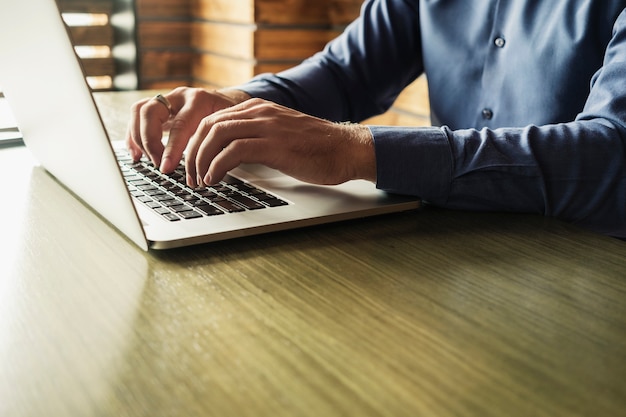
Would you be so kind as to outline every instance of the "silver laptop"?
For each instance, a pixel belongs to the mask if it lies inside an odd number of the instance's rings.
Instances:
[[[141,171],[156,175],[157,171],[148,166],[137,167],[130,163],[119,162],[116,153],[123,149],[122,138],[108,137],[59,12],[54,0],[16,0],[5,2],[0,7],[0,81],[26,145],[42,166],[71,192],[142,249],[164,249],[251,235],[418,208],[420,204],[417,199],[388,195],[367,181],[353,181],[337,186],[316,186],[304,183],[262,166],[243,166],[231,171],[229,180],[217,190],[203,190],[205,195],[185,197],[171,190],[155,191],[150,181],[164,182],[169,180],[158,178],[146,181],[135,176]],[[149,191],[165,200],[147,198],[141,191]],[[170,213],[168,207],[183,211]]]

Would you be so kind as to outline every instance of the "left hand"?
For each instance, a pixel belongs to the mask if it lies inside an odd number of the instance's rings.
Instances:
[[[169,173],[173,171],[179,163],[190,138],[202,118],[214,112],[237,104],[250,98],[247,94],[241,91],[230,89],[211,91],[199,88],[179,87],[164,95],[165,100],[171,107],[153,98],[147,98],[134,103],[131,107],[131,116],[126,137],[127,148],[136,162],[144,154],[164,172]],[[163,132],[169,129],[169,138],[164,147],[162,142]]]
[[[260,99],[251,99],[237,105],[216,112],[202,119],[190,140],[186,157],[187,183],[192,186],[210,185],[219,182],[227,172],[242,163],[259,163],[278,170],[293,177],[309,183],[331,185],[354,179],[366,179],[375,182],[376,168],[373,140],[369,128],[356,124],[339,124],[318,118]]]

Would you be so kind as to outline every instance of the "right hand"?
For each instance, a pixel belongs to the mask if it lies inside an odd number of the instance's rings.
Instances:
[[[179,87],[164,95],[170,103],[172,108],[171,114],[164,104],[152,98],[147,98],[134,103],[131,107],[131,116],[126,136],[126,145],[132,157],[137,161],[144,153],[163,172],[168,173],[172,172],[180,162],[188,142],[198,127],[201,120],[214,112],[233,106],[250,98],[246,93],[236,90],[207,91],[199,88]],[[164,145],[162,141],[164,132],[169,130],[169,139]]]
[[[214,185],[219,182],[227,172],[243,163],[262,164],[305,182],[323,185],[334,185],[355,179],[376,180],[376,163],[373,139],[370,129],[366,126],[355,124],[336,123],[299,112],[272,102],[256,98],[216,112],[204,118],[200,123],[189,143],[185,160],[188,186]]]

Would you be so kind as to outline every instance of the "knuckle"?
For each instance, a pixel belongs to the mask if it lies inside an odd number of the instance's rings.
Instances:
[[[231,125],[231,122],[227,120],[219,120],[221,121],[214,122],[211,128],[212,133],[216,135],[221,135],[228,130],[230,125]]]
[[[206,132],[210,130],[211,126],[213,126],[215,122],[213,116],[208,116],[201,119],[198,125],[198,131],[202,131]]]
[[[172,120],[170,129],[173,131],[186,131],[189,125],[187,121],[183,118],[177,117]]]
[[[250,111],[254,111],[260,113],[272,107],[272,103],[266,100],[259,98],[252,98],[242,103],[241,104],[241,108]]]
[[[187,102],[191,103],[192,106],[199,105],[203,103],[210,102],[211,96],[209,92],[203,89],[199,88],[195,88],[185,87],[183,94]]]
[[[201,123],[201,127],[204,132],[211,136],[221,138],[226,137],[228,131],[236,122],[228,119],[224,119],[220,116],[215,115],[211,115],[204,118]]]
[[[267,101],[260,98],[254,97],[256,98],[252,98],[246,102],[248,103],[248,104],[253,106],[262,105],[268,103]]]
[[[130,108],[131,114],[138,114],[140,110],[143,106],[146,103],[143,101],[139,101],[141,102],[136,102],[132,104]]]
[[[191,88],[184,86],[179,86],[175,88],[172,91],[173,94],[183,94]]]
[[[152,116],[150,115],[153,115],[155,108],[154,106],[146,105],[141,105],[138,110],[139,115],[143,118],[148,118]],[[148,103],[143,103],[146,104]]]
[[[242,139],[240,140],[236,140],[229,143],[225,148],[226,151],[238,155],[244,153],[247,147],[247,141]]]

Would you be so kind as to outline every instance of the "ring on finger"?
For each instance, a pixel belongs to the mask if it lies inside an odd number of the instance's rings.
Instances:
[[[166,97],[161,94],[158,94],[152,98],[164,105],[167,109],[169,113],[169,116],[172,116],[173,112],[171,103],[169,101]]]

